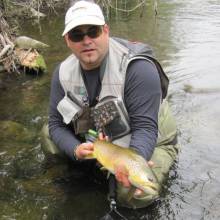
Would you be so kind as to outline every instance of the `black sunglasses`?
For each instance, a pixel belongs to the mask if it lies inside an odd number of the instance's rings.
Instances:
[[[79,42],[83,40],[86,35],[91,38],[94,39],[100,36],[102,32],[102,26],[92,26],[88,28],[87,32],[85,32],[85,33],[79,30],[76,30],[74,29],[68,32],[69,39],[73,42]]]

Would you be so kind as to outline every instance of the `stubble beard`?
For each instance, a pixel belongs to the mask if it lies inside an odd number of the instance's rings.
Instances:
[[[98,67],[100,64],[98,57],[96,57],[92,55],[89,55],[85,57],[84,58],[82,61],[83,65],[84,63],[84,68],[88,69],[92,69]]]

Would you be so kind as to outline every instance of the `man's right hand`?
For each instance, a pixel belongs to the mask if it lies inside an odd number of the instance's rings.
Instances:
[[[90,143],[83,143],[77,146],[75,150],[75,153],[76,159],[83,160],[81,159],[86,159],[87,156],[92,154],[94,148],[93,143],[89,142]]]
[[[77,146],[75,150],[75,153],[74,153],[77,160],[88,159],[88,157],[86,157],[92,154],[94,149],[94,146],[92,142],[87,142],[89,143],[85,142],[87,143],[83,143]],[[108,137],[103,134],[104,133],[99,133],[98,135],[98,139],[100,140],[104,140],[108,141]]]

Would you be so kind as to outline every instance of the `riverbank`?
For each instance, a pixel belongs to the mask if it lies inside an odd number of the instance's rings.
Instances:
[[[10,1],[6,0],[2,0],[0,3],[0,10],[1,10],[4,17],[8,20],[9,24],[14,25],[22,20],[24,20],[38,17],[38,18],[46,16],[49,13],[57,13],[58,9],[63,9],[68,3],[69,5],[69,0],[62,0],[64,1],[56,0],[52,0],[48,1],[44,0],[25,0],[21,1],[17,0]]]
[[[5,0],[0,1],[0,72],[19,73],[19,65],[23,66],[21,60],[16,53],[15,48],[16,44],[14,42],[17,36],[20,36],[20,32],[22,31],[22,26],[29,20],[33,21],[34,24],[40,26],[42,21],[52,16],[60,15],[68,5],[72,5],[78,0],[52,0],[48,1],[44,0],[23,0],[25,1],[15,0],[11,1]],[[140,3],[139,1],[135,1],[125,0],[124,3],[116,1],[94,0],[94,2],[98,3],[102,8],[106,16],[106,20],[108,20],[112,17],[117,17],[121,14],[128,16],[135,11],[139,10],[140,16],[143,16],[143,12],[147,4],[145,0]],[[157,4],[154,4],[155,16],[157,13]],[[30,55],[31,58],[35,56],[35,53]],[[27,47],[24,49],[32,49]],[[34,53],[36,51],[30,51]]]
[[[39,24],[41,21],[43,19],[52,13],[53,14],[58,14],[59,10],[63,10],[63,8],[70,2],[67,0],[61,1],[57,0],[45,1],[47,0],[38,1],[34,0],[18,1],[20,0],[11,1],[3,0],[0,4],[0,72],[19,73],[19,67],[25,63],[21,61],[20,53],[15,49],[16,43],[16,37],[20,35],[21,27],[24,22],[28,20],[32,20],[34,22]],[[36,56],[36,51],[28,51],[27,55],[32,58]],[[29,47],[24,49],[30,49]],[[31,47],[35,50],[36,48]]]

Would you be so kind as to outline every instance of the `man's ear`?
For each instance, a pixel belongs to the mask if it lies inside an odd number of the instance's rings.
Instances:
[[[109,34],[109,26],[106,24],[104,24],[103,29],[103,31],[107,34]]]
[[[69,34],[65,34],[64,38],[68,47],[70,47],[69,42],[70,41],[68,35]]]

